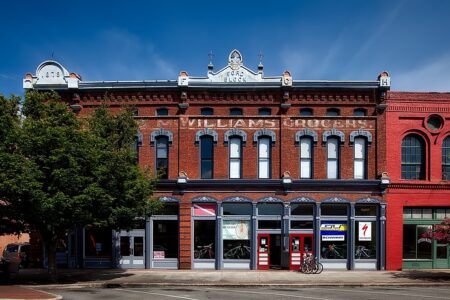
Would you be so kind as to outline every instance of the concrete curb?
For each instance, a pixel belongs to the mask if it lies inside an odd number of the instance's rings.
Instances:
[[[411,282],[395,283],[389,282],[367,283],[333,283],[329,282],[319,283],[238,283],[240,284],[232,283],[174,283],[170,282],[160,283],[128,283],[124,282],[120,283],[114,283],[98,282],[96,283],[59,284],[45,285],[37,285],[33,287],[37,288],[67,289],[96,288],[135,288],[158,287],[185,287],[189,286],[194,287],[300,287],[304,288],[309,287],[368,287],[391,286],[448,286],[449,282]]]

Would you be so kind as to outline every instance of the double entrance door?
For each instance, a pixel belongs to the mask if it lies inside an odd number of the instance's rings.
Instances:
[[[282,238],[281,234],[258,234],[258,259],[257,263],[258,265],[258,269],[263,270],[267,270],[271,268],[276,269],[281,268],[281,254]]]
[[[120,231],[119,238],[119,268],[145,268],[145,229],[136,229],[129,231]]]
[[[290,234],[290,262],[289,266],[291,270],[299,270],[302,262],[303,262],[304,256],[308,253],[314,256],[313,238],[313,234]]]

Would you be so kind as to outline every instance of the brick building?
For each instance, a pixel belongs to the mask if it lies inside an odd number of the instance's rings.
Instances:
[[[391,181],[388,190],[386,200],[388,204],[387,215],[387,268],[393,270],[405,268],[450,268],[449,246],[420,236],[445,217],[450,217],[450,93],[430,93],[390,92],[387,101],[387,108],[385,113],[386,121],[387,168]]]
[[[68,266],[97,267],[240,269],[298,268],[304,251],[314,251],[326,268],[347,269],[385,269],[386,184],[385,139],[385,111],[390,79],[386,72],[373,81],[320,81],[294,80],[287,70],[280,76],[266,76],[261,62],[254,71],[244,65],[241,52],[232,50],[225,67],[216,72],[211,62],[204,77],[195,77],[182,70],[177,80],[131,81],[85,81],[77,74],[69,72],[56,61],[44,61],[34,74],[27,74],[24,80],[24,89],[56,90],[73,110],[82,115],[88,114],[105,101],[113,111],[127,105],[133,105],[140,128],[136,146],[141,167],[149,166],[161,176],[156,194],[166,204],[160,215],[146,216],[140,227],[128,232],[113,232],[107,229],[79,230],[69,237],[66,257]]]

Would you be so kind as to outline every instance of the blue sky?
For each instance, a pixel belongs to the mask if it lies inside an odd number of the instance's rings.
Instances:
[[[38,64],[52,56],[70,71],[78,73],[86,80],[119,80],[176,79],[180,70],[186,70],[190,75],[199,76],[205,75],[208,62],[208,53],[212,50],[215,56],[213,61],[216,70],[226,65],[229,52],[235,48],[241,51],[245,65],[255,70],[259,61],[258,54],[262,51],[265,75],[279,75],[287,68],[295,79],[354,80],[373,80],[383,70],[390,71],[393,90],[421,91],[450,91],[450,1],[389,0],[363,1],[196,1],[77,1],[6,1],[1,4],[0,49],[0,92],[4,94],[22,94],[22,78],[26,72],[34,73]]]

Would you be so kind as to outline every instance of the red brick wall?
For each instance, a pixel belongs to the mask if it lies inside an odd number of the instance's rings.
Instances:
[[[398,270],[402,269],[403,233],[403,207],[436,207],[443,206],[450,207],[450,182],[442,180],[442,140],[450,134],[450,93],[424,93],[390,92],[386,114],[386,156],[387,168],[392,183],[387,192],[387,239],[386,243],[387,263],[387,270]],[[422,136],[426,144],[426,180],[401,180],[401,142],[406,135],[413,132]],[[425,126],[426,118],[432,114],[436,114],[442,117],[445,121],[443,128],[437,131],[429,131]]]

